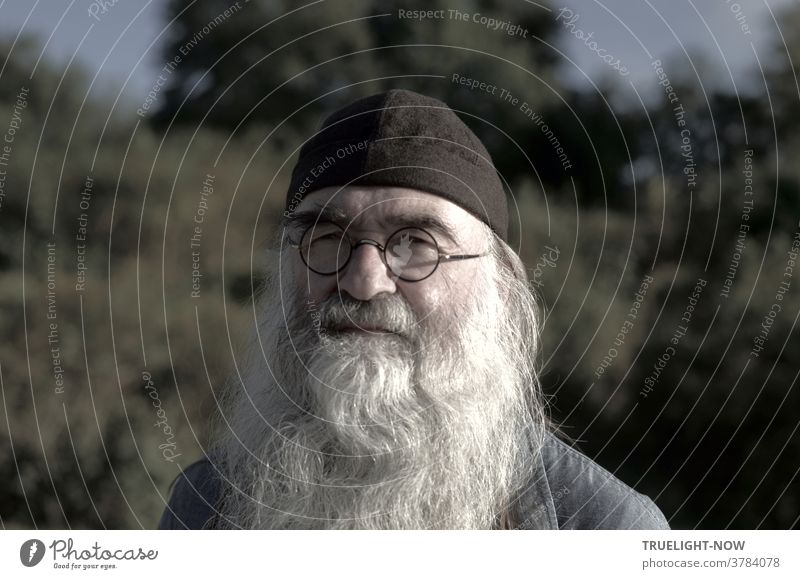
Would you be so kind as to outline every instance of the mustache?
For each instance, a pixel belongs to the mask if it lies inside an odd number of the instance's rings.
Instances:
[[[365,301],[359,300],[343,293],[332,296],[320,304],[320,328],[328,332],[335,333],[350,328],[363,329],[367,331],[382,331],[391,332],[412,340],[417,338],[420,330],[419,323],[415,314],[408,302],[398,295],[392,295],[381,298]]]

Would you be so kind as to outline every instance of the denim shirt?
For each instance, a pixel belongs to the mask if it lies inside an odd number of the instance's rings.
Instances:
[[[639,529],[666,530],[670,528],[664,516],[650,498],[633,490],[597,463],[549,433],[532,470],[529,484],[518,493],[511,506],[516,529]],[[215,474],[215,468],[207,458],[190,465],[175,481],[172,495],[159,523],[159,529],[201,529],[214,518],[221,485]]]

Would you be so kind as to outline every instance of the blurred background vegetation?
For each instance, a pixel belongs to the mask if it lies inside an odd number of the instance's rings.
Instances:
[[[554,416],[583,451],[657,502],[675,528],[797,528],[798,520],[798,347],[799,279],[793,279],[758,358],[750,354],[779,286],[800,218],[800,117],[795,63],[800,61],[800,9],[779,16],[788,51],[779,42],[753,91],[706,91],[683,62],[664,61],[665,69],[686,112],[697,176],[696,188],[687,187],[680,129],[665,94],[646,107],[632,100],[628,83],[612,73],[599,87],[574,88],[563,83],[563,64],[552,46],[562,26],[546,13],[523,2],[492,6],[486,1],[464,2],[462,8],[516,23],[529,31],[525,41],[471,23],[448,19],[416,21],[374,15],[396,12],[396,4],[382,1],[324,2],[303,10],[283,1],[251,1],[202,33],[231,3],[219,0],[165,3],[164,22],[176,19],[160,48],[163,65],[181,56],[143,115],[137,103],[92,95],[90,72],[39,60],[41,39],[0,39],[0,133],[18,116],[0,207],[0,403],[0,518],[5,528],[154,528],[175,474],[202,454],[216,397],[233,370],[239,346],[251,327],[253,290],[260,283],[259,251],[282,210],[294,153],[328,111],[361,96],[400,86],[448,101],[487,144],[514,198],[514,243],[536,277],[545,314],[543,378]],[[545,133],[515,106],[449,81],[453,72],[503,87],[541,114],[571,160],[565,171]],[[729,297],[720,297],[742,224],[744,150],[752,150],[754,205]],[[649,393],[644,386],[681,322],[693,288],[699,279],[707,281],[685,335]],[[203,186],[212,175],[199,248],[201,292],[192,298],[192,236]],[[646,275],[653,278],[625,341],[614,343]],[[80,214],[86,213],[86,285],[76,291]],[[55,319],[48,319],[48,255],[54,256]],[[404,9],[448,9],[441,0],[404,2]],[[55,390],[53,352],[63,369],[63,391]],[[540,265],[545,246],[559,249],[554,265]],[[88,177],[92,180],[89,207],[79,205]],[[598,369],[612,347],[616,355],[600,375]],[[23,108],[17,99],[22,87],[29,89]],[[58,343],[47,341],[55,322]],[[167,446],[180,457],[166,461]]]

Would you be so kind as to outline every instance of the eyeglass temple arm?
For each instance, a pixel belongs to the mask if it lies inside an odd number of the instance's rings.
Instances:
[[[443,261],[453,261],[471,259],[481,257],[488,255],[491,252],[487,252],[476,254],[455,255],[451,254],[439,254],[440,259]]]

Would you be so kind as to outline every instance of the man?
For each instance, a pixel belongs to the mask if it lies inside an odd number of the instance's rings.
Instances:
[[[443,102],[408,91],[394,90],[358,101],[328,117],[319,132],[302,147],[287,196],[284,223],[267,264],[267,285],[258,300],[258,330],[250,356],[229,391],[206,459],[190,466],[178,479],[160,528],[530,529],[669,528],[658,507],[554,435],[547,421],[534,364],[538,343],[537,309],[522,262],[506,242],[508,215],[505,194],[486,148]]]

